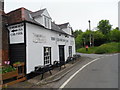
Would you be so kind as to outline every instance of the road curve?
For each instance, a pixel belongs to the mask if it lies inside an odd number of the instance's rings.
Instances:
[[[79,72],[68,82],[67,83],[64,87],[65,88],[118,88],[118,55],[116,54],[112,55],[107,55],[102,58],[101,58],[98,60],[88,65],[82,70]],[[64,84],[67,80],[63,83]]]

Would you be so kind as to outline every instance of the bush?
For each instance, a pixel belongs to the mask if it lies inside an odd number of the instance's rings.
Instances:
[[[111,53],[119,53],[120,51],[120,43],[117,43],[114,42],[110,43],[104,44],[98,47],[94,47],[88,48],[88,50],[87,52],[85,48],[81,48],[77,50],[77,52],[82,53],[89,53],[87,54],[93,53],[98,54]]]
[[[105,47],[101,47],[103,46],[99,47],[98,47],[95,52],[97,54],[102,54],[110,52],[109,51],[109,49]]]
[[[120,54],[120,43],[118,43],[118,51]]]
[[[77,50],[77,52],[82,53],[86,53],[91,54],[89,53],[94,53],[97,47],[92,47],[88,48],[88,51],[86,51],[86,48],[81,48]]]
[[[104,44],[100,46],[96,49],[95,53],[98,54],[111,53],[116,53],[120,51],[119,49],[120,43],[113,43],[115,42],[112,43]]]
[[[13,67],[9,65],[9,66],[4,67],[0,67],[0,74],[9,72],[14,71],[17,69]]]

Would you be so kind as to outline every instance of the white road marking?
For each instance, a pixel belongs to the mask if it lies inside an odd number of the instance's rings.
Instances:
[[[101,58],[96,58],[98,59],[95,59],[88,63],[83,66],[71,76],[70,76],[68,80],[63,83],[59,88],[60,88],[60,90],[66,86],[69,82],[72,78],[73,80],[73,76],[74,77],[87,66],[92,63],[100,59]]]
[[[87,66],[92,63],[102,58],[106,58],[104,57],[99,58],[95,59],[90,62],[86,64],[77,71],[70,77],[69,78],[69,79],[62,84],[59,88],[59,90],[60,90],[66,86],[69,82],[71,80],[81,71]],[[111,55],[104,55],[107,56],[112,56],[117,55],[119,54],[115,54]]]

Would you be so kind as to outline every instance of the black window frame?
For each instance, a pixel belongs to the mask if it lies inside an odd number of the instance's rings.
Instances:
[[[46,66],[47,65],[51,65],[51,47],[44,47],[44,65]],[[46,48],[48,48],[48,52],[45,52]]]

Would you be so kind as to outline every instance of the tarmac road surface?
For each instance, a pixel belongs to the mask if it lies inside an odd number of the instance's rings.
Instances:
[[[61,80],[60,81],[56,83],[55,88],[118,88],[118,54],[102,55],[93,55],[81,54],[84,56],[93,57],[94,60],[89,62],[89,63],[86,64],[81,67],[81,64],[80,66],[78,62],[78,64],[79,65],[75,66],[73,70]]]

